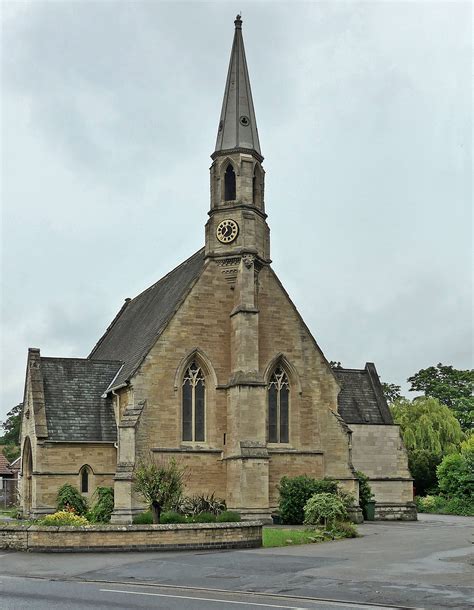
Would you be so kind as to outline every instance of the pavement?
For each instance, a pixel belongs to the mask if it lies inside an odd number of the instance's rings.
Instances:
[[[373,608],[379,606],[387,608],[463,609],[474,608],[474,560],[472,541],[474,518],[421,514],[418,522],[370,522],[359,526],[361,538],[326,543],[269,549],[189,552],[42,554],[0,551],[0,608],[8,610],[26,608],[178,608],[228,608],[233,605],[248,609],[268,607],[289,608]]]

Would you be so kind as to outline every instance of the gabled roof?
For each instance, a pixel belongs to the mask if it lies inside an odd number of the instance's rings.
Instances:
[[[261,158],[261,154],[256,119],[253,103],[242,35],[242,20],[238,14],[235,21],[235,31],[229,66],[222,107],[214,156],[220,152],[236,149],[245,149],[256,153]]]
[[[11,470],[10,465],[7,459],[1,451],[0,452],[0,476],[13,476],[14,472]]]
[[[122,362],[104,361],[74,358],[56,358],[40,357],[44,391],[44,400],[49,441],[115,442],[117,437],[116,426],[112,398],[101,398],[104,392],[122,366]]]
[[[393,420],[382,390],[381,384],[374,363],[367,363],[364,370],[336,367],[332,369],[341,385],[341,390],[338,397],[338,409],[345,422],[349,424],[393,424]]]
[[[96,345],[89,356],[90,360],[119,360],[123,362],[123,366],[114,380],[109,389],[117,388],[127,382],[132,377],[151,348],[201,273],[204,265],[204,247],[152,286],[133,299],[126,302],[102,337]]]

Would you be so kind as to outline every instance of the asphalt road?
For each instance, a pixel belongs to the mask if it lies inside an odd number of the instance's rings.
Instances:
[[[474,609],[474,582],[472,542],[474,518],[421,515],[417,523],[368,523],[360,527],[362,538],[329,543],[279,548],[236,551],[156,553],[43,554],[4,552],[0,557],[0,609],[133,608],[185,609],[278,608],[371,608],[375,604],[393,608],[410,607],[433,609]]]

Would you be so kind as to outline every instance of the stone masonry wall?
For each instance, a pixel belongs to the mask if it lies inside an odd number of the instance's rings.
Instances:
[[[25,550],[37,552],[120,551],[137,551],[244,548],[253,548],[262,546],[262,525],[259,521],[245,523],[226,523],[167,525],[88,526],[79,528],[75,527],[53,527],[6,525],[0,526],[0,549]]]
[[[192,492],[224,494],[226,471],[219,464],[219,457],[205,452],[219,450],[225,459],[229,447],[234,447],[238,439],[229,438],[227,388],[231,370],[230,355],[230,314],[234,306],[233,286],[225,272],[230,269],[210,260],[186,300],[145,359],[138,373],[132,381],[134,402],[147,401],[137,428],[137,458],[151,449],[170,455],[182,451],[180,458],[190,466],[187,488]],[[351,480],[353,474],[349,464],[348,436],[335,415],[339,387],[327,363],[271,270],[264,267],[258,274],[259,339],[259,370],[262,375],[279,354],[283,353],[291,365],[290,424],[290,443],[283,445],[288,449],[324,452],[324,459],[319,458],[317,471],[321,474]],[[203,356],[200,362],[206,373],[206,441],[201,443],[181,442],[181,381],[179,373],[187,356],[198,347]],[[285,460],[275,459],[270,467],[271,494],[275,503],[276,485],[285,472]],[[308,456],[295,453],[286,464],[293,475],[306,473],[308,469]],[[203,457],[198,456],[202,448]]]
[[[33,465],[33,479],[35,490],[32,512],[34,516],[54,511],[56,506],[56,498],[58,490],[64,483],[69,483],[80,489],[80,481],[79,472],[84,464],[90,466],[92,473],[89,478],[89,493],[83,494],[90,502],[97,486],[112,486],[116,467],[116,450],[112,444],[86,444],[72,443],[56,444],[35,442],[35,459]]]
[[[353,432],[352,441],[352,455],[354,467],[363,472],[369,477],[371,487],[377,503],[384,503],[401,504],[413,501],[413,491],[412,478],[408,468],[407,454],[400,435],[399,426],[393,425],[349,424]]]

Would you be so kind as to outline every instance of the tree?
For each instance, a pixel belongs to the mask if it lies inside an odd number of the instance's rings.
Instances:
[[[396,400],[402,398],[401,393],[401,386],[394,384],[382,382],[382,388],[385,398],[389,404],[393,403]]]
[[[12,408],[7,414],[6,419],[1,426],[4,431],[3,437],[0,437],[0,443],[4,443],[3,454],[11,464],[20,454],[19,441],[21,425],[21,419],[22,405],[21,403]]]
[[[405,399],[399,399],[390,406],[395,423],[400,425],[401,432],[408,454],[408,460],[410,471],[413,477],[417,494],[422,495],[437,484],[436,469],[445,455],[456,452],[464,436],[460,424],[450,409],[434,398],[420,397],[412,401]]]
[[[4,434],[2,438],[2,442],[7,445],[9,444],[18,445],[19,443],[21,424],[21,418],[22,404],[20,403],[14,407],[7,413],[6,420],[3,422],[2,427],[4,431]]]
[[[134,491],[140,495],[149,506],[152,512],[153,523],[157,525],[160,521],[161,512],[170,508],[173,504],[177,503],[182,493],[184,485],[185,468],[178,465],[175,459],[157,461],[152,458],[148,458],[139,462],[135,470]]]
[[[421,391],[427,396],[436,398],[443,404],[452,409],[464,430],[468,430],[474,427],[474,399],[473,395],[474,387],[474,370],[460,370],[456,369],[451,365],[445,365],[438,363],[437,365],[422,369],[406,380],[411,384],[410,391]]]

